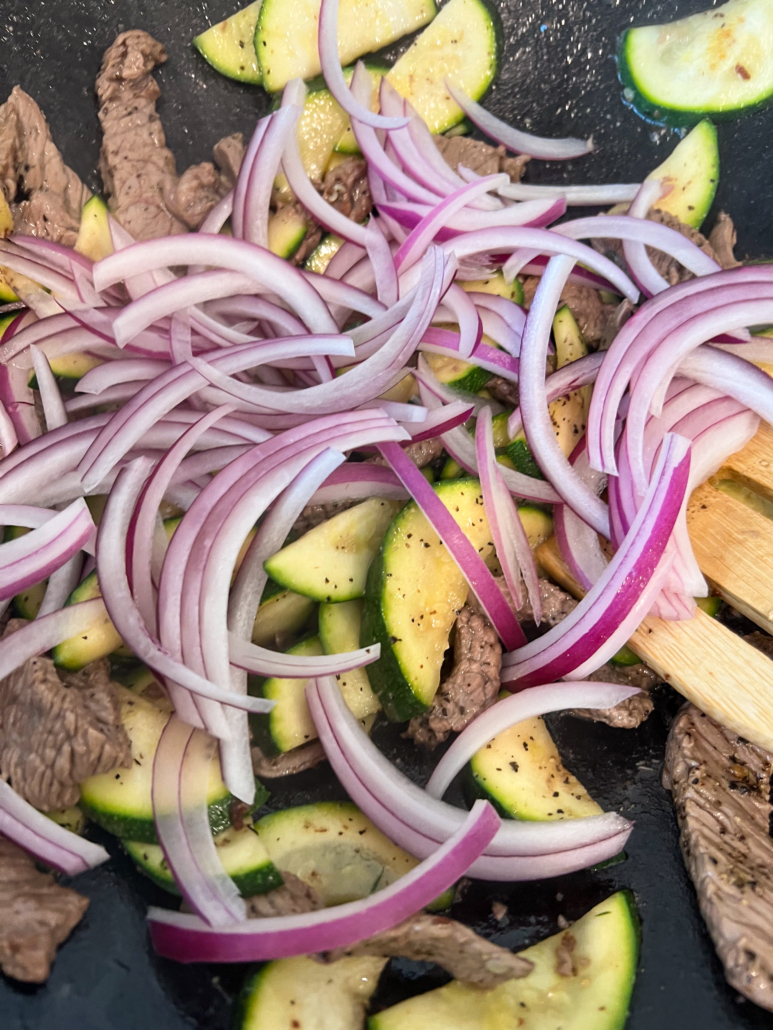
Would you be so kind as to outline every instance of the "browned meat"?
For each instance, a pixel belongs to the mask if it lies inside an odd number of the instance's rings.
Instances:
[[[459,614],[454,627],[454,666],[449,676],[441,683],[428,711],[410,721],[406,735],[413,738],[416,744],[432,749],[447,739],[451,732],[460,732],[481,712],[495,702],[500,685],[500,672],[502,651],[498,636],[487,618],[481,613],[466,605]]]
[[[42,983],[47,979],[59,944],[65,940],[81,919],[88,905],[88,899],[69,889],[56,884],[52,876],[38,871],[31,856],[4,837],[0,837],[0,966],[6,975],[23,982]]]
[[[356,222],[363,222],[372,211],[372,200],[370,194],[367,175],[367,165],[363,158],[351,156],[325,174],[322,189],[322,194],[325,200],[347,217]]]
[[[761,631],[756,631],[743,637],[746,641],[769,657],[773,658],[773,637]]]
[[[663,778],[665,786],[672,792],[681,833],[680,842],[687,869],[695,885],[701,911],[724,968],[727,980],[736,990],[760,1006],[773,1012],[773,844],[769,832],[771,813],[770,794],[771,754],[728,731],[688,703],[677,714],[668,737]]]
[[[741,263],[735,257],[734,250],[737,240],[737,236],[732,219],[724,212],[719,212],[714,226],[709,236],[708,241],[715,254],[716,258],[723,269],[738,267]]]
[[[608,350],[617,335],[628,320],[636,312],[636,307],[626,298],[615,308],[608,318],[604,329],[602,338],[599,342],[598,347],[599,350]]]
[[[530,159],[526,154],[507,158],[504,146],[494,147],[479,141],[460,136],[450,137],[438,135],[433,138],[446,163],[455,171],[461,165],[482,176],[503,172],[509,175],[513,182],[519,182]]]
[[[540,579],[539,582],[542,607],[542,626],[552,628],[564,619],[576,607],[578,602],[566,592],[550,581],[545,579]],[[534,622],[531,602],[527,599],[523,607],[517,610],[518,619],[522,622]]]
[[[13,212],[15,231],[46,238],[70,247],[75,244],[80,224],[81,209],[92,194],[73,171],[66,166],[60,153],[53,142],[48,124],[39,106],[17,85],[0,109],[0,187]]]
[[[404,452],[418,468],[423,468],[441,455],[443,450],[442,441],[438,438],[413,443],[404,448]],[[387,465],[386,460],[379,455],[369,459],[368,463],[383,465]]]
[[[601,301],[598,291],[592,288],[568,282],[562,291],[559,304],[568,304],[587,343],[594,346],[604,339],[608,324],[615,314],[615,305],[606,304]],[[527,276],[523,281],[525,307],[530,307],[541,277]]]
[[[486,384],[486,388],[493,398],[508,407],[515,408],[519,406],[519,395],[517,383],[503,378],[499,376],[495,376]]]
[[[121,34],[106,51],[96,85],[103,138],[100,160],[100,170],[112,214],[136,240],[186,232],[190,228],[197,228],[208,212],[226,191],[238,149],[236,137],[230,137],[217,146],[224,165],[223,178],[209,162],[190,167],[178,181],[174,156],[166,146],[164,131],[155,105],[161,91],[151,73],[153,69],[167,60],[163,46],[143,31],[133,30]]]
[[[231,189],[235,185],[245,152],[245,147],[242,134],[236,133],[220,140],[213,148],[214,161],[219,168],[224,192]]]
[[[246,899],[248,918],[262,918],[305,913],[318,910],[324,907],[321,900],[313,888],[292,873],[284,871],[282,875],[284,885],[264,894]]]
[[[348,508],[360,502],[356,500],[351,501],[346,500],[338,502],[330,502],[323,504],[312,504],[304,508],[293,526],[293,533],[300,536]]]
[[[89,776],[108,772],[131,764],[130,743],[121,722],[118,696],[109,676],[109,665],[106,660],[94,663],[77,673],[63,673],[61,678],[50,659],[39,657],[30,660],[0,683],[0,775],[9,780],[18,794],[37,808],[47,811],[68,807],[76,803],[80,795],[78,784]],[[12,632],[24,624],[23,620],[11,620],[6,632]]]
[[[442,916],[421,913],[390,929],[350,947],[328,952],[325,957],[331,961],[351,955],[398,956],[420,961],[435,962],[458,980],[485,989],[491,989],[508,980],[527,976],[533,968],[533,963],[485,939],[463,924]]]
[[[274,757],[266,757],[258,746],[253,746],[251,750],[253,769],[256,775],[263,778],[277,778],[289,775],[293,775],[314,767],[326,758],[321,744],[317,740],[306,744]]]

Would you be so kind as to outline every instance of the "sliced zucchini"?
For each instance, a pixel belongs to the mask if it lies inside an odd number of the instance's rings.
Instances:
[[[112,254],[114,249],[109,224],[107,206],[102,198],[95,195],[88,200],[82,209],[79,230],[74,249],[94,261],[98,261]]]
[[[737,116],[770,100],[773,95],[773,65],[769,58],[773,43],[773,9],[767,0],[730,0],[725,4],[667,24],[643,26],[625,31],[620,43],[619,66],[626,99],[644,114],[658,121],[677,126],[693,124],[707,114],[725,118]]]
[[[713,618],[717,618],[723,606],[723,601],[721,597],[716,595],[706,597],[700,597],[695,599],[697,606],[708,615]]]
[[[238,1030],[362,1030],[367,1005],[378,984],[379,977],[387,959],[369,956],[347,957],[330,964],[323,964],[313,958],[302,956],[267,963],[249,978],[242,993],[236,1023]]]
[[[125,675],[114,675],[115,679],[134,693],[143,696],[161,710],[167,712],[173,712],[173,706],[166,692],[152,671],[144,665],[132,669]]]
[[[19,297],[6,281],[0,272],[0,303],[4,304],[18,301]]]
[[[12,602],[12,609],[15,615],[23,619],[32,620],[36,618],[46,592],[47,580],[26,589],[13,597]],[[8,541],[19,538],[30,532],[29,528],[12,526],[6,526],[3,533],[3,540]]]
[[[467,770],[466,792],[470,800],[480,797],[490,801],[504,817],[533,821],[550,821],[583,817],[602,813],[601,807],[591,799],[584,787],[562,764],[557,748],[542,718],[538,717],[524,721],[501,733],[472,757]]]
[[[404,98],[408,99],[433,133],[442,133],[461,121],[465,115],[448,93],[445,86],[446,76],[475,100],[480,98],[492,82],[498,63],[498,38],[492,12],[481,0],[450,0],[442,8],[436,18],[396,63],[386,78]]]
[[[103,612],[95,620],[90,628],[58,644],[52,651],[53,660],[57,666],[73,671],[80,669],[89,663],[110,655],[124,644],[103,605]],[[73,591],[67,601],[66,605],[102,597],[96,571],[92,571]]]
[[[523,285],[517,277],[511,283],[507,283],[502,272],[497,272],[483,280],[472,280],[460,281],[459,285],[467,292],[485,293],[503,297],[519,305],[523,305],[524,299]]]
[[[424,357],[437,380],[454,390],[461,393],[476,393],[484,387],[493,376],[492,372],[459,358],[428,352]]]
[[[639,664],[642,660],[625,644],[610,660],[611,664],[618,666],[625,667]]]
[[[306,235],[309,225],[305,215],[294,206],[288,205],[280,209],[269,218],[267,229],[269,250],[278,256],[287,259],[291,258],[297,251]]]
[[[262,78],[256,57],[254,41],[256,27],[261,6],[261,0],[255,2],[235,13],[221,22],[212,26],[193,39],[193,45],[216,70],[227,77],[250,84],[262,85]]]
[[[388,67],[366,62],[366,67],[370,74],[372,83],[371,102],[371,110],[379,112],[379,89],[380,81],[389,71]],[[358,155],[360,151],[350,123],[349,122],[335,146],[335,154],[349,155]],[[344,69],[345,80],[350,81],[353,69]]]
[[[450,458],[446,458],[445,462],[441,471],[440,476],[440,480],[452,480],[462,477],[466,475],[465,471],[457,462]]]
[[[322,603],[319,610],[319,638],[324,654],[337,654],[359,649],[363,601],[358,599],[352,601],[332,604]],[[359,668],[335,676],[343,697],[348,707],[358,719],[364,719],[381,709],[380,703],[371,686],[366,668]]]
[[[126,688],[119,687],[122,721],[131,743],[132,767],[91,777],[82,783],[80,805],[88,816],[108,831],[124,839],[145,843],[157,843],[151,796],[153,761],[161,734],[170,715],[150,701]],[[236,800],[222,781],[218,752],[214,751],[210,765],[207,792],[209,819],[213,834],[218,834],[231,827],[231,806]],[[260,807],[268,794],[258,782],[254,808]]]
[[[80,835],[85,828],[87,820],[83,811],[77,805],[69,808],[51,811],[43,813],[50,819],[58,825],[76,834]]]
[[[104,363],[104,360],[87,352],[75,352],[64,354],[51,358],[49,362],[52,372],[61,381],[76,381],[80,379],[90,370]],[[34,370],[30,369],[28,385],[32,389],[39,389]]]
[[[278,647],[282,641],[299,633],[308,622],[315,608],[315,602],[311,599],[283,588],[279,592],[263,600],[259,606],[253,626],[252,637],[253,642],[265,647]]]
[[[719,158],[716,127],[705,118],[681,141],[665,161],[648,175],[646,179],[659,179],[671,187],[671,191],[654,203],[654,208],[671,214],[687,225],[699,229],[710,208],[715,196],[719,179]]]
[[[276,704],[270,713],[251,715],[250,722],[256,742],[267,755],[275,755],[289,751],[317,737],[317,731],[307,705],[305,690],[308,680],[273,677],[257,681],[250,691],[274,700]],[[315,636],[290,648],[288,653],[294,655],[317,656],[323,653],[319,637]]]
[[[369,1019],[368,1030],[509,1030],[517,1027],[521,1030],[620,1030],[624,1027],[636,973],[639,948],[639,923],[632,894],[622,890],[599,904],[572,926],[520,953],[535,964],[528,977],[509,981],[487,992],[456,981],[387,1009]]]
[[[372,498],[334,516],[311,530],[299,539],[283,548],[264,563],[264,568],[274,580],[289,589],[318,601],[346,601],[363,596],[368,568],[392,519],[403,502]]]
[[[264,87],[270,92],[281,90],[292,78],[309,79],[320,74],[321,70],[317,41],[320,0],[264,0],[256,26],[255,47]],[[339,7],[338,28],[339,59],[342,65],[349,65],[362,55],[376,51],[428,23],[436,14],[434,0],[381,0],[364,4],[361,0],[342,0]]]
[[[362,898],[389,885],[416,867],[420,862],[392,842],[367,819],[353,803],[348,802],[322,802],[285,809],[265,816],[254,825],[273,863],[280,871],[294,874],[313,888],[326,907]]]
[[[250,826],[245,826],[238,830],[231,826],[213,838],[218,854],[226,873],[231,877],[242,896],[247,897],[266,893],[284,884],[281,875],[271,861],[256,831]],[[159,886],[175,895],[180,893],[159,845],[145,842],[123,841],[124,847],[140,869]]]
[[[418,506],[412,501],[393,520],[369,571],[360,642],[364,646],[380,641],[381,653],[379,660],[368,667],[369,679],[388,717],[394,721],[404,721],[428,708],[439,685],[441,668],[451,628],[467,597],[468,584]],[[493,546],[478,479],[443,480],[433,489],[485,561],[492,553]]]
[[[337,252],[343,244],[343,239],[329,232],[320,242],[306,260],[304,267],[308,270],[319,274],[323,274],[332,258]]]

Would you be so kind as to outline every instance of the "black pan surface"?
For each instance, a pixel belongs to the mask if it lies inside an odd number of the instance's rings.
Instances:
[[[642,918],[643,945],[628,1030],[749,1030],[773,1026],[773,1016],[745,1001],[726,985],[679,854],[677,830],[670,799],[659,783],[668,725],[681,700],[662,686],[655,714],[637,731],[615,730],[562,715],[549,720],[566,762],[604,807],[614,807],[637,822],[625,862],[599,872],[588,871],[534,885],[474,885],[453,912],[509,946],[524,946],[556,931],[559,914],[573,920],[620,886],[634,889]],[[96,190],[99,140],[93,85],[103,51],[121,30],[144,27],[166,45],[170,61],[157,75],[162,91],[160,112],[180,169],[209,157],[212,144],[228,132],[249,132],[268,102],[262,91],[231,82],[216,74],[189,46],[192,36],[234,10],[229,0],[33,0],[5,0],[0,7],[0,97],[19,82],[43,107],[67,162]],[[614,59],[616,37],[628,25],[669,20],[702,9],[705,0],[519,0],[498,0],[505,44],[501,72],[486,104],[518,126],[543,134],[594,136],[598,151],[584,160],[560,166],[533,162],[527,177],[536,182],[640,181],[677,143],[673,131],[648,124],[623,105]],[[147,903],[163,903],[165,895],[137,873],[112,839],[92,831],[115,855],[111,864],[75,879],[74,886],[92,900],[86,917],[60,952],[47,985],[24,988],[0,976],[0,1030],[226,1030],[231,1024],[234,998],[245,978],[245,967],[180,966],[157,958],[149,947],[144,918]],[[720,126],[721,178],[714,211],[727,210],[737,222],[741,258],[773,257],[773,108]],[[331,773],[323,767],[277,785],[268,808],[343,796]],[[429,968],[394,961],[383,979],[375,1002],[383,1006],[444,981]],[[384,726],[375,733],[380,744],[421,782],[429,770],[394,730]],[[508,904],[508,923],[500,928],[490,915],[494,898]]]

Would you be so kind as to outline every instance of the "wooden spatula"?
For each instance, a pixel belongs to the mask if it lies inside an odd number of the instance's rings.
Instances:
[[[733,606],[765,630],[773,634],[773,520],[729,492],[734,482],[751,492],[746,501],[773,502],[773,430],[765,423],[745,449],[732,457],[716,475],[693,493],[688,508],[688,527],[698,562],[710,585]],[[695,620],[674,622],[647,617],[628,644],[664,680],[708,714],[747,739],[773,752],[773,661],[699,609]],[[548,575],[579,599],[583,592],[561,557],[554,537],[541,546],[536,555]]]

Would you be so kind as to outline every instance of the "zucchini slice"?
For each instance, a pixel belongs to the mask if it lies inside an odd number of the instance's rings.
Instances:
[[[369,679],[388,717],[394,721],[404,721],[428,708],[439,685],[441,668],[452,626],[467,597],[468,584],[416,503],[412,501],[395,517],[386,533],[382,546],[369,571],[361,634],[361,645],[381,642],[380,659],[368,667]],[[493,546],[478,479],[443,480],[433,488],[484,560],[492,554]]]
[[[157,843],[152,807],[151,792],[153,760],[161,734],[170,714],[143,697],[125,688],[120,688],[121,712],[123,724],[131,743],[133,765],[129,768],[91,777],[82,783],[80,805],[88,817],[108,831],[124,839],[145,843]],[[207,794],[209,819],[213,834],[219,834],[231,826],[231,804],[236,800],[222,781],[218,752],[214,752],[210,765]],[[254,807],[260,807],[268,794],[259,782]]]
[[[419,861],[388,839],[350,802],[334,802],[330,801],[289,808],[265,816],[254,825],[273,864],[282,872],[290,872],[312,886],[326,907],[362,898],[389,885],[416,867]]]
[[[252,631],[252,641],[264,647],[281,648],[281,641],[298,634],[308,622],[315,608],[315,601],[281,587],[279,591],[263,598],[257,612]]]
[[[304,214],[293,206],[288,205],[281,208],[269,218],[267,227],[268,243],[268,249],[281,258],[289,259],[296,253],[307,233],[309,224]]]
[[[458,392],[468,394],[475,393],[484,388],[492,377],[493,373],[461,358],[427,352],[424,358],[438,381]]]
[[[482,96],[493,80],[498,65],[498,35],[491,10],[480,0],[449,0],[429,27],[425,29],[393,67],[387,77],[390,82],[404,98],[408,99],[433,133],[445,132],[463,119],[463,112],[446,91],[445,78],[449,78],[475,101]]]
[[[509,818],[532,821],[551,821],[583,817],[603,813],[601,807],[591,799],[584,787],[562,764],[557,748],[542,718],[537,717],[515,725],[501,733],[473,756],[468,765],[466,791],[471,800],[480,797],[490,801],[502,815]]]
[[[517,304],[522,305],[524,301],[523,285],[517,277],[511,283],[507,283],[501,270],[482,280],[470,280],[462,281],[458,284],[467,292],[485,293],[503,297]]]
[[[262,0],[257,0],[245,8],[238,11],[223,21],[214,25],[193,39],[193,45],[215,70],[228,77],[249,84],[262,84],[262,78],[255,51],[254,37]]]
[[[317,41],[320,0],[264,0],[258,18],[255,35],[255,48],[264,86],[270,93],[280,90],[293,78],[309,79],[320,74],[321,70]],[[425,25],[434,18],[436,11],[434,0],[342,0],[339,10],[338,29],[339,58],[342,65],[349,65],[362,55],[378,50]]]
[[[767,0],[730,0],[726,4],[667,24],[643,26],[626,31],[620,40],[619,67],[626,100],[643,113],[655,120],[678,126],[693,124],[707,114],[725,118],[735,117],[770,100],[773,95],[773,65],[769,58],[773,45],[773,9]]]
[[[54,822],[73,833],[80,835],[85,829],[87,821],[84,813],[78,806],[73,806],[69,808],[51,811],[43,813]]]
[[[13,597],[12,602],[12,610],[16,616],[32,621],[36,618],[45,595],[48,580],[45,580],[26,589]],[[3,540],[8,541],[19,538],[30,532],[29,528],[12,526],[6,526],[3,533]]]
[[[51,358],[49,362],[52,371],[59,381],[76,381],[83,377],[90,370],[104,363],[104,359],[95,356],[87,352],[73,352],[68,354],[64,354]],[[31,368],[28,383],[31,389],[39,389],[35,371]]]
[[[657,209],[670,213],[686,225],[699,229],[713,202],[719,179],[719,159],[716,127],[705,118],[681,141],[665,161],[648,175],[647,179],[660,179],[671,186],[670,192],[652,205]]]
[[[92,260],[97,261],[112,254],[114,249],[108,219],[108,210],[104,200],[96,194],[83,206],[79,230],[74,249]]]
[[[332,258],[337,252],[343,244],[343,239],[331,233],[327,233],[306,260],[304,266],[307,270],[315,272],[319,274],[323,274]]]
[[[382,969],[388,960],[372,956],[347,957],[330,964],[323,964],[312,958],[303,956],[266,963],[249,978],[240,999],[239,1010],[235,1026],[239,1030],[362,1030],[366,1007],[377,986]]]
[[[513,980],[486,992],[456,981],[394,1006],[370,1018],[368,1030],[471,1030],[515,1028],[522,1030],[620,1030],[624,1027],[636,973],[639,948],[639,925],[632,894],[622,890],[599,904],[573,925],[521,953],[535,964],[533,971],[525,979]],[[565,968],[567,957],[571,965],[572,973]]]
[[[275,700],[276,704],[269,714],[250,714],[250,724],[256,741],[265,754],[272,756],[289,751],[317,738],[317,731],[307,705],[305,690],[308,680],[271,677],[259,681],[259,695]],[[323,653],[319,638],[315,636],[299,643],[289,649],[288,653],[294,655],[317,656]]]
[[[124,645],[103,604],[103,612],[88,629],[58,644],[52,651],[53,660],[57,666],[73,671],[80,669],[91,662],[110,655]],[[96,571],[92,571],[73,591],[67,601],[66,605],[102,597]]]
[[[282,885],[283,881],[281,875],[271,861],[256,831],[250,825],[238,830],[231,827],[214,837],[214,842],[226,873],[231,877],[242,896],[247,897],[265,893]],[[159,886],[175,895],[180,893],[159,845],[134,841],[123,841],[124,847],[140,869]]]
[[[378,112],[380,107],[379,102],[379,87],[381,79],[389,73],[389,68],[369,62],[364,63],[371,77],[372,86],[370,107],[373,111]],[[347,118],[347,126],[335,146],[336,154],[353,155],[361,154],[350,123]],[[351,79],[354,68],[344,70],[344,74],[347,84]]]
[[[276,582],[289,589],[317,601],[347,601],[363,596],[368,568],[392,519],[403,502],[372,498],[334,516],[316,527],[266,560],[263,567]]]
[[[359,649],[363,601],[358,599],[352,601],[333,604],[321,604],[319,611],[319,637],[324,654],[336,654]],[[380,710],[380,703],[370,684],[366,668],[359,668],[336,676],[342,695],[348,707],[358,719],[363,720]]]

